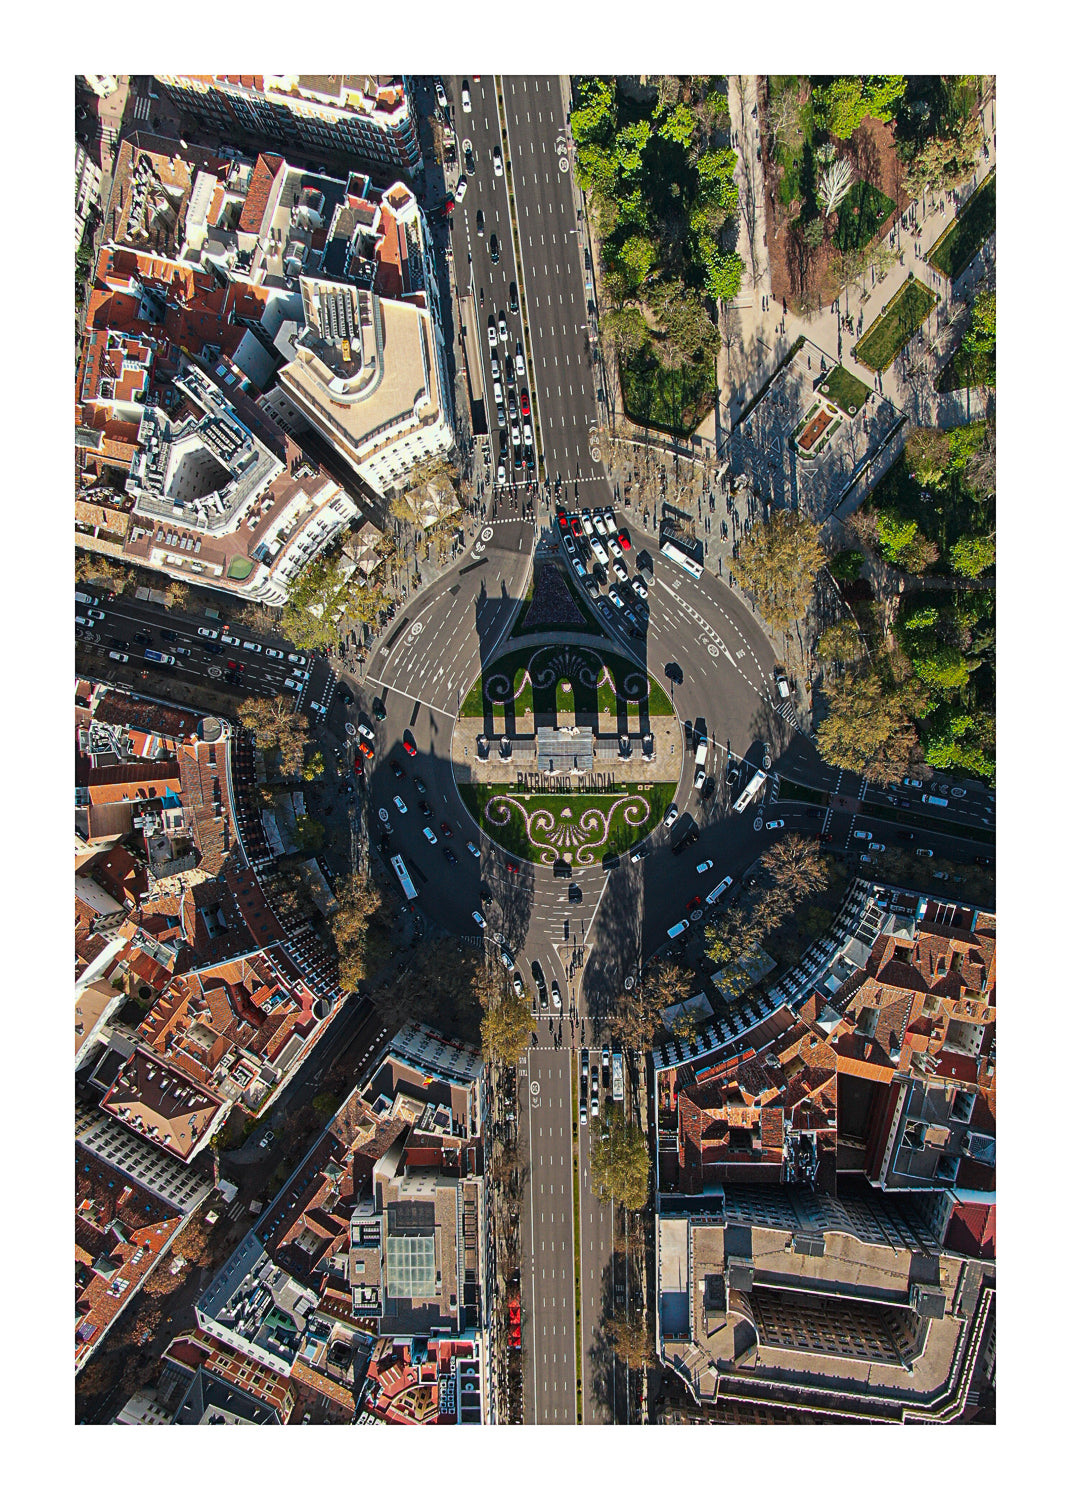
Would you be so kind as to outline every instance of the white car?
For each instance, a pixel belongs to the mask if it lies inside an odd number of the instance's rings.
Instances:
[[[447,97],[445,91],[441,82],[437,81],[435,84],[435,90],[437,101],[440,107],[445,110],[448,105]]]
[[[208,627],[199,627],[197,633],[199,636],[214,640],[219,639],[219,631]]]
[[[774,831],[784,828],[785,824],[785,819],[778,819],[776,820],[771,820],[766,822],[765,827],[767,831]]]
[[[600,514],[596,513],[593,517],[593,525],[595,530],[599,536],[605,538],[607,535],[607,530],[604,519]]]
[[[553,1002],[556,1009],[560,1010],[562,1006],[561,993],[557,981],[553,980],[551,987],[551,993]]]
[[[708,859],[697,864],[696,869],[697,874],[702,874],[709,870],[713,867],[713,861]]]
[[[515,969],[512,976],[512,983],[514,991],[518,998],[523,998],[524,992],[523,982],[519,973]]]
[[[360,722],[357,727],[357,731],[360,736],[367,741],[374,744],[375,738],[374,730],[369,726]]]
[[[611,588],[608,592],[608,597],[613,605],[620,609],[624,609],[624,601],[618,592],[615,588]]]
[[[622,550],[615,536],[608,533],[606,540],[606,545],[615,558],[620,559],[623,555]]]
[[[529,420],[525,419],[523,422],[523,437],[525,444],[532,444],[533,438],[532,429]]]
[[[593,534],[593,524],[590,515],[585,513],[581,518],[582,527],[586,535],[590,538]]]
[[[504,460],[500,460],[497,469],[496,482],[500,485],[504,484],[506,480],[506,468]]]
[[[256,653],[261,653],[263,648],[260,643],[250,641],[246,641],[242,643],[243,645],[243,649]]]
[[[99,621],[105,618],[104,612],[98,609],[91,608],[87,610],[87,616],[90,621]]]
[[[489,318],[488,329],[488,338],[489,348],[494,349],[497,345],[497,331],[493,315]]]
[[[634,592],[641,600],[647,600],[649,590],[638,574],[631,579],[631,585]]]
[[[467,842],[466,847],[472,856],[478,859],[480,858],[480,850],[475,844],[471,842]]]
[[[438,840],[433,830],[429,826],[425,826],[422,831],[424,836],[432,846],[433,845],[437,844]]]
[[[675,803],[671,803],[664,817],[664,825],[667,829],[673,826],[679,815],[679,809]]]
[[[293,691],[298,693],[302,690],[303,684],[293,678],[289,677],[285,679],[285,687]]]
[[[587,1124],[587,1109],[586,1104],[582,1101],[579,1106],[579,1122],[582,1126]]]
[[[395,795],[393,798],[393,802],[398,811],[403,815],[407,813],[407,806],[399,795]]]
[[[861,830],[855,830],[853,836],[858,839],[869,841],[873,840],[873,834],[871,831]]]
[[[222,640],[224,644],[235,646],[238,646],[240,643],[238,638],[230,636],[225,633],[222,636]]]
[[[460,204],[463,200],[467,191],[468,184],[466,177],[462,174],[458,179],[454,195],[455,204]]]
[[[612,565],[612,569],[617,578],[623,582],[627,582],[629,577],[627,569],[622,562],[615,558]]]
[[[461,100],[463,112],[467,113],[471,113],[471,98],[467,83],[462,85],[461,96]]]
[[[598,1096],[593,1091],[591,1101],[590,1112],[593,1119],[598,1118],[599,1114]]]
[[[500,311],[498,321],[499,333],[504,345],[508,335],[507,325],[505,315]]]
[[[503,166],[500,147],[496,144],[493,148],[493,154],[494,172],[496,176],[503,176]]]
[[[499,363],[496,355],[492,355],[490,361],[492,377],[494,381],[499,381],[501,373]],[[500,395],[497,399],[501,399]]]
[[[306,683],[309,679],[309,672],[306,670],[292,669],[292,676],[301,682]]]
[[[113,650],[108,653],[110,659],[124,663],[129,662],[129,654],[122,652]]]
[[[593,554],[599,562],[605,566],[609,564],[609,557],[603,544],[597,536],[593,535],[591,539],[591,549]]]
[[[290,653],[287,657],[288,662],[301,667],[304,667],[306,663],[306,656],[298,653]]]
[[[284,653],[279,650],[272,648],[265,648],[265,655],[271,658],[283,660]]]
[[[523,377],[525,374],[525,368],[523,348],[522,342],[518,341],[516,348],[515,370],[517,377]]]
[[[481,929],[486,927],[486,922],[484,917],[481,912],[475,910],[472,914],[474,920]]]

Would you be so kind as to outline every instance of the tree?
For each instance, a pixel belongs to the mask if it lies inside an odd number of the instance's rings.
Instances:
[[[708,294],[716,300],[731,301],[737,297],[741,288],[744,266],[742,258],[734,251],[724,251],[705,244],[703,248],[702,258],[706,266],[705,286]]]
[[[603,330],[609,338],[620,358],[627,362],[641,352],[650,341],[650,330],[639,308],[633,304],[608,311],[603,317]]]
[[[322,847],[325,829],[322,823],[306,815],[298,815],[295,820],[295,831],[300,846],[307,850],[315,850]]]
[[[799,634],[799,621],[805,616],[811,601],[817,576],[826,559],[818,527],[806,517],[779,509],[773,513],[769,521],[753,528],[741,546],[733,570],[744,587],[756,595],[759,608],[768,622],[786,634],[794,624]]]
[[[165,593],[168,607],[174,609],[185,609],[188,605],[190,586],[185,580],[169,579],[165,587]]]
[[[829,564],[829,570],[833,577],[840,582],[854,582],[858,577],[865,561],[863,553],[857,550],[845,550],[834,555]]]
[[[775,886],[788,895],[793,904],[804,901],[827,887],[829,882],[829,868],[815,841],[793,832],[764,852],[760,860],[760,869],[773,880]]]
[[[982,146],[982,132],[980,120],[976,112],[972,112],[941,136],[934,136],[925,141],[904,172],[903,183],[912,197],[919,197],[924,191],[939,192],[959,184],[971,176]]]
[[[827,689],[828,712],[817,729],[818,750],[828,763],[880,782],[888,782],[903,776],[919,758],[917,733],[906,709],[903,694],[889,686],[876,671],[849,672]]]
[[[258,745],[262,750],[272,749],[277,753],[281,774],[286,777],[294,776],[301,770],[307,734],[306,728],[288,699],[259,697],[245,700],[238,712],[239,721],[245,729],[256,734]]]
[[[823,172],[817,187],[817,199],[823,207],[826,219],[838,208],[849,192],[853,181],[853,170],[850,162],[845,156],[830,163]]]
[[[643,981],[644,985],[650,992],[659,1012],[680,1002],[688,997],[692,987],[688,972],[680,965],[671,961],[663,960],[650,967],[646,972]]]
[[[947,473],[951,451],[949,433],[936,428],[916,426],[909,433],[905,443],[905,457],[908,469],[914,479],[922,486],[928,488],[944,488],[947,483]]]
[[[347,989],[352,989],[383,965],[389,949],[390,920],[379,891],[355,872],[339,885],[336,891],[337,909],[330,919],[330,927],[338,956],[341,985]]]
[[[529,1008],[512,992],[503,996],[485,1012],[481,1025],[481,1038],[484,1057],[504,1066],[515,1066],[530,1044],[532,1023]]]
[[[970,383],[991,386],[995,383],[996,309],[995,292],[982,291],[976,298],[971,311],[971,322],[962,342],[961,348],[968,365]]]
[[[685,1045],[693,1042],[700,1028],[700,1017],[696,1009],[684,1003],[677,1012],[673,1020],[671,1028],[673,1036]]]
[[[616,1312],[610,1321],[609,1336],[618,1358],[632,1371],[638,1371],[654,1363],[655,1355],[653,1337],[644,1311],[641,1307]]]
[[[623,993],[618,1003],[618,1010],[624,1044],[634,1052],[646,1052],[650,1049],[654,1036],[660,1025],[660,1008],[658,992],[655,986],[644,980]]]
[[[324,775],[325,763],[323,754],[320,749],[315,749],[312,754],[307,757],[303,772],[303,779],[311,782]]]
[[[791,156],[803,144],[803,135],[801,127],[801,104],[798,82],[795,77],[788,77],[783,82],[782,86],[775,91],[771,80],[770,96],[767,112],[767,122],[774,154],[782,144]]]
[[[849,616],[827,627],[819,637],[815,650],[820,660],[828,664],[853,662],[860,654],[861,646],[859,632],[854,622]]]
[[[813,112],[815,125],[840,139],[848,139],[866,117],[887,122],[893,118],[899,100],[906,91],[907,78],[899,75],[839,76],[813,90]]]
[[[610,1104],[606,1109],[606,1132],[596,1137],[590,1147],[589,1170],[591,1183],[598,1196],[604,1200],[612,1198],[633,1212],[643,1209],[647,1203],[650,1163],[645,1136],[641,1129],[625,1117],[620,1105]]]
[[[658,128],[658,134],[663,138],[687,148],[691,143],[697,124],[695,115],[687,103],[678,103],[666,116]]]
[[[968,536],[960,539],[950,548],[949,561],[955,572],[975,580],[984,572],[995,565],[996,557],[995,537],[991,536]]]

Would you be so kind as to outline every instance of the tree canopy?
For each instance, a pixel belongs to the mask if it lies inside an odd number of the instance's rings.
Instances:
[[[594,1136],[590,1149],[589,1163],[590,1179],[595,1191],[603,1201],[612,1198],[631,1211],[640,1211],[647,1204],[650,1169],[650,1160],[644,1132],[627,1118],[619,1105],[611,1104],[606,1107],[606,1129],[603,1134]]]
[[[826,561],[818,527],[804,516],[778,509],[766,523],[754,527],[741,546],[733,570],[744,586],[756,595],[760,611],[770,624],[786,633],[804,617],[810,604],[818,572]]]
[[[827,687],[828,712],[819,725],[817,735],[819,751],[829,764],[863,775],[880,782],[889,782],[903,776],[919,758],[917,732],[911,720],[903,692],[890,687],[875,670],[850,672]]]
[[[256,734],[258,746],[262,750],[274,751],[278,757],[280,773],[287,778],[301,773],[308,733],[305,721],[299,717],[290,700],[280,697],[272,698],[263,696],[244,700],[237,715],[243,727]]]
[[[532,1018],[528,1008],[520,998],[510,992],[501,996],[486,1010],[481,1023],[481,1038],[484,1056],[504,1066],[515,1066],[531,1043]]]
[[[899,101],[906,91],[907,78],[901,75],[870,75],[864,76],[840,75],[814,86],[812,97],[815,124],[840,139],[848,139],[867,116],[886,123],[894,117]]]

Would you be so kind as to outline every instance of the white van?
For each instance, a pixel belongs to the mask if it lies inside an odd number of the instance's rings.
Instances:
[[[671,927],[667,931],[667,935],[670,939],[674,939],[687,932],[689,928],[689,922],[686,920],[678,923]]]
[[[947,807],[949,803],[947,798],[941,796],[929,794],[924,794],[921,800],[926,804]]]
[[[721,881],[719,885],[706,896],[705,903],[709,905],[715,903],[728,889],[733,883],[732,877],[727,877]]]
[[[81,592],[76,591],[74,596],[76,602],[85,605],[92,605],[96,602],[93,597]]]

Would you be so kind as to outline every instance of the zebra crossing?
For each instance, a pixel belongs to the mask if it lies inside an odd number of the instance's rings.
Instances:
[[[796,714],[791,701],[783,701],[776,708],[775,713],[793,728],[797,730],[801,729],[800,722]]]
[[[134,108],[133,112],[135,121],[140,121],[147,122],[150,118],[152,110],[151,101],[148,97],[142,96],[136,96],[134,103]]]

